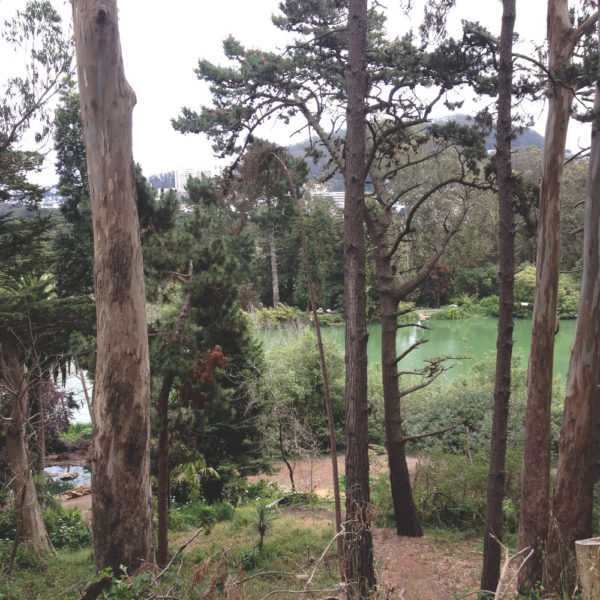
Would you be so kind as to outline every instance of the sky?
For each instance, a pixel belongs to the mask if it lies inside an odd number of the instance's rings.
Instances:
[[[224,64],[222,41],[231,34],[246,46],[273,49],[285,46],[285,37],[271,23],[270,16],[277,11],[279,0],[221,0],[215,2],[204,0],[137,0],[119,0],[119,24],[126,77],[137,95],[137,104],[134,110],[134,157],[147,176],[178,169],[192,168],[206,170],[217,166],[209,140],[198,134],[184,135],[173,130],[171,120],[179,115],[182,106],[198,109],[201,104],[211,102],[207,85],[199,82],[193,71],[200,57]],[[502,4],[499,0],[457,0],[457,8],[449,24],[450,34],[459,35],[460,20],[479,21],[495,35],[499,35]],[[540,43],[544,39],[546,26],[546,0],[518,0],[516,30],[525,42],[533,41]],[[379,0],[388,9],[388,31],[392,37],[407,30],[411,23],[400,9],[400,0]],[[575,151],[580,143],[587,145],[589,138],[588,127],[573,127],[568,140],[568,147]],[[281,143],[289,141],[289,132],[281,127],[268,126],[260,135]],[[17,6],[23,6],[24,0],[0,0],[0,22],[11,16]],[[543,134],[545,125],[545,110],[541,104],[531,110],[535,121],[534,129]],[[67,22],[71,16],[70,4],[63,0],[52,0]],[[51,155],[42,176],[46,185],[55,183]],[[292,143],[303,140],[300,134]],[[525,43],[522,51],[530,51]]]

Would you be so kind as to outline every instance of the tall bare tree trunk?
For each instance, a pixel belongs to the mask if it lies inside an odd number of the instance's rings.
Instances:
[[[270,223],[269,226],[269,240],[270,254],[271,270],[272,280],[273,302],[273,306],[275,309],[278,305],[280,300],[279,290],[278,273],[276,250],[275,237],[274,224]]]
[[[124,566],[131,572],[154,560],[151,494],[149,470],[150,401],[149,362],[142,255],[137,214],[132,147],[132,112],[135,96],[124,75],[118,27],[116,0],[75,0],[73,6],[79,87],[93,219],[95,292],[97,312],[97,360],[93,409],[94,437],[92,472],[94,553],[97,568],[111,567],[117,572]]]
[[[0,334],[0,373],[9,388],[12,399],[12,405],[9,419],[4,421],[3,426],[9,463],[13,478],[13,491],[23,534],[38,552],[53,549],[48,537],[33,481],[26,436],[26,418],[30,381],[16,356],[12,343],[8,337]]]
[[[33,428],[35,433],[35,451],[36,455],[34,468],[37,473],[42,473],[45,467],[46,447],[45,422],[43,394],[46,381],[43,377],[39,369],[34,369],[38,373],[34,387],[35,392],[34,405],[35,403]]]
[[[541,580],[549,513],[550,457],[550,410],[552,386],[553,353],[557,314],[557,300],[560,241],[560,197],[568,123],[573,97],[573,89],[557,77],[550,82],[548,115],[544,143],[543,167],[540,194],[536,291],[534,303],[531,346],[528,368],[526,418],[523,451],[522,488],[518,548],[531,547],[535,552],[519,572],[519,589],[525,591]],[[571,60],[575,38],[568,12],[567,0],[548,0],[548,25],[549,67],[552,74]]]
[[[344,224],[344,271],[346,390],[346,527],[345,552],[348,598],[367,598],[375,583],[371,527],[368,514],[368,505],[370,501],[369,478],[367,392],[367,357],[365,248],[363,226],[364,222],[365,138],[366,50],[367,0],[349,0],[348,33],[349,46],[347,80],[348,93],[346,147]]]
[[[497,136],[496,141],[496,153],[499,211],[499,306],[494,401],[488,481],[481,590],[492,593],[496,590],[500,575],[501,548],[498,542],[502,540],[502,510],[506,477],[505,466],[509,405],[511,389],[511,368],[513,341],[514,275],[514,239],[515,235],[512,184],[511,140],[512,128],[511,112],[512,94],[512,55],[513,33],[516,14],[515,0],[503,0],[503,10],[500,47]]]
[[[553,507],[549,529],[544,568],[544,588],[555,591],[561,583],[570,594],[576,583],[575,541],[592,536],[592,512],[596,462],[598,458],[596,427],[600,411],[600,242],[599,235],[600,213],[600,88],[597,80],[593,115],[591,149],[584,215],[583,274],[580,301],[567,381],[563,415],[560,437],[558,470],[554,490]],[[598,36],[600,48],[600,27]]]

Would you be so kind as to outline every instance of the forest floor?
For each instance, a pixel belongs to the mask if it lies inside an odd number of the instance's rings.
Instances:
[[[446,535],[440,530],[420,538],[398,537],[391,528],[373,527],[374,548],[378,580],[384,589],[389,590],[388,600],[452,600],[474,590],[464,598],[476,598],[482,563],[482,540],[471,537],[454,534]],[[308,491],[312,489],[318,496],[333,497],[332,484],[332,465],[330,457],[320,457],[313,460],[295,461],[294,480],[298,491]],[[284,489],[291,489],[288,470],[283,461],[277,461],[273,474],[263,474],[251,477],[250,481],[265,479],[276,483]],[[370,452],[370,473],[372,477],[387,472],[387,456]],[[407,457],[409,469],[413,472],[419,459],[414,457]],[[344,473],[344,456],[338,456],[338,469],[340,474]],[[324,518],[333,519],[333,511],[324,511]]]
[[[373,527],[375,558],[379,584],[388,592],[383,596],[389,600],[452,600],[458,597],[475,598],[478,586],[482,561],[481,540],[471,537],[454,534],[444,535],[443,531],[437,530],[420,538],[398,537],[393,529],[381,527]],[[294,461],[294,479],[298,491],[313,491],[321,497],[333,497],[332,484],[332,466],[330,457],[321,457],[311,460]],[[291,489],[288,470],[282,461],[277,461],[272,473],[253,476],[248,479],[253,482],[263,479],[276,483],[283,489]],[[63,499],[62,504],[65,509],[80,508],[87,523],[91,518],[91,494],[79,498]],[[371,475],[376,476],[387,471],[387,456],[370,452]],[[325,509],[312,510],[312,517],[329,525],[334,519],[333,511]],[[338,466],[340,474],[344,473],[344,456],[338,456]],[[418,458],[408,457],[409,469],[414,471]],[[283,509],[289,511],[302,511],[302,507]],[[467,593],[473,591],[473,595]]]

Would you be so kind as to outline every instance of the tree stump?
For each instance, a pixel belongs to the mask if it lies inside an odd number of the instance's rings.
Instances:
[[[578,573],[582,588],[583,594],[583,600],[596,600],[600,599],[600,537],[576,541],[575,543]]]

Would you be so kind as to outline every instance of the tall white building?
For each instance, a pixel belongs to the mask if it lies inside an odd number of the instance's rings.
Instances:
[[[174,171],[175,188],[178,193],[182,193],[185,191],[185,187],[189,178],[213,177],[219,174],[219,170],[214,168],[212,169],[206,169],[202,170],[198,169],[182,169]]]

